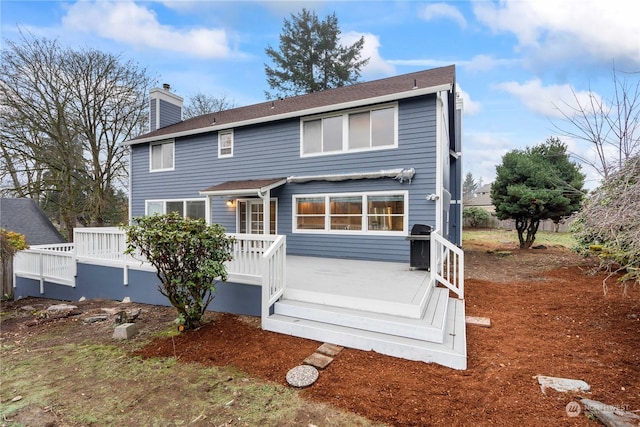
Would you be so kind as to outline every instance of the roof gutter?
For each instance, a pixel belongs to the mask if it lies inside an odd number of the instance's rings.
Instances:
[[[442,85],[425,88],[412,89],[408,91],[341,103],[290,112],[223,124],[161,135],[156,136],[125,141],[124,145],[134,145],[168,139],[205,133],[239,127],[310,115],[320,114],[325,112],[346,109],[355,108],[374,103],[380,103],[409,98],[436,93],[443,91],[452,90],[452,84],[444,84]]]

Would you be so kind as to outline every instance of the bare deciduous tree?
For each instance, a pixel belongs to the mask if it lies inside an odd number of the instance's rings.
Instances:
[[[553,124],[564,136],[580,141],[585,141],[596,152],[595,159],[572,154],[582,162],[591,167],[605,179],[612,173],[621,168],[627,160],[640,151],[640,80],[633,81],[632,74],[626,74],[621,78],[622,73],[614,68],[612,73],[613,93],[610,99],[603,99],[589,90],[587,101],[581,100],[573,90],[575,106],[567,102],[557,108],[563,116],[564,125]]]
[[[185,106],[183,109],[183,117],[185,120],[207,114],[221,111],[237,107],[232,100],[229,100],[226,94],[217,97],[199,92],[189,97]]]
[[[126,180],[127,172],[127,149],[121,143],[143,131],[147,116],[147,94],[152,82],[146,71],[130,61],[124,61],[118,56],[91,49],[77,50],[61,47],[56,40],[40,39],[23,35],[21,42],[7,41],[2,53],[3,60],[0,66],[0,105],[3,123],[0,132],[0,153],[4,167],[0,182],[7,186],[3,191],[21,197],[32,197],[42,204],[53,204],[60,222],[70,240],[77,220],[92,225],[104,225],[108,209],[115,201],[115,196]]]

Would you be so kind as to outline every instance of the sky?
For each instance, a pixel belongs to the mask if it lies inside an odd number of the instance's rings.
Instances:
[[[604,100],[613,96],[612,70],[640,73],[640,2],[624,0],[489,0],[444,2],[430,1],[147,1],[21,1],[1,0],[0,5],[0,36],[3,50],[8,40],[20,42],[22,33],[56,40],[62,45],[74,48],[92,48],[120,55],[123,60],[131,60],[157,78],[158,86],[168,82],[175,93],[185,98],[201,93],[226,98],[238,107],[264,101],[268,87],[264,70],[265,64],[271,64],[264,50],[270,46],[278,50],[279,38],[284,22],[305,8],[314,11],[321,20],[335,12],[341,31],[341,43],[350,44],[364,36],[363,56],[371,59],[360,75],[363,82],[452,64],[456,66],[458,89],[464,101],[463,132],[463,169],[486,184],[494,180],[496,166],[507,151],[538,145],[551,136],[559,136],[573,153],[590,158],[594,156],[588,144],[563,136],[573,128],[562,118],[578,100],[586,100],[590,94]],[[589,167],[584,167],[588,189],[597,186],[598,177]]]

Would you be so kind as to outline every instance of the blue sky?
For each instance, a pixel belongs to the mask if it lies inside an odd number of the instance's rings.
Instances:
[[[590,92],[605,99],[612,96],[612,65],[623,71],[640,72],[640,2],[616,0],[522,0],[433,2],[409,1],[229,1],[13,1],[2,0],[0,7],[1,40],[19,40],[19,29],[40,37],[55,38],[65,46],[94,48],[119,54],[125,59],[132,59],[158,78],[158,83],[170,83],[175,93],[186,98],[198,92],[226,97],[238,106],[264,101],[264,92],[269,89],[264,75],[265,48],[269,45],[277,49],[284,18],[288,19],[305,7],[316,12],[321,19],[334,11],[338,18],[343,42],[351,43],[361,36],[365,38],[364,56],[371,59],[362,74],[362,80],[371,80],[451,64],[456,64],[458,85],[465,103],[463,129],[464,169],[487,183],[495,178],[495,167],[508,150],[539,144],[559,131],[554,127],[569,128],[561,119],[559,109],[575,104],[574,93],[581,100]],[[590,157],[590,146],[562,137],[572,151]],[[596,185],[596,175],[586,167],[590,188]]]

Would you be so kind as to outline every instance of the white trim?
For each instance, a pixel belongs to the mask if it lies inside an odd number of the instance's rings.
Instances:
[[[218,158],[228,158],[233,157],[235,141],[234,140],[234,132],[232,128],[231,130],[219,131],[218,134]],[[221,140],[223,135],[230,135],[231,137],[231,146],[229,147],[224,147],[232,149],[230,154],[221,154],[222,148]]]
[[[251,229],[250,218],[251,217],[250,206],[252,204],[265,206],[263,200],[259,198],[241,198],[236,200],[235,208],[235,227],[236,233],[241,234],[249,234],[254,235],[259,233],[251,233]],[[246,224],[247,230],[243,233],[240,232],[240,214],[239,203],[247,203],[246,219]],[[270,233],[270,235],[277,235],[278,223],[278,216],[279,210],[277,197],[270,197],[269,203],[275,202],[275,225],[276,229],[274,234]],[[263,231],[264,229],[264,211],[263,213]]]
[[[175,140],[171,139],[166,139],[153,143],[149,143],[149,172],[153,173],[160,172],[171,171],[175,170],[175,155],[176,147]],[[153,156],[152,154],[154,146],[163,145],[167,145],[172,143],[172,167],[168,168],[163,168],[153,169]]]
[[[408,234],[409,210],[409,192],[404,189],[399,191],[377,191],[365,192],[331,193],[299,194],[292,195],[292,233],[307,234],[356,235],[363,236],[406,236]],[[396,196],[399,195],[403,196],[404,202],[403,225],[403,230],[399,231],[368,230],[368,220],[370,215],[367,210],[369,196]],[[331,217],[329,204],[331,197],[362,197],[362,230],[332,230],[330,226],[330,221]],[[320,230],[302,229],[297,229],[297,206],[296,199],[305,197],[310,198],[324,198],[325,202],[324,225],[324,229]]]
[[[325,113],[320,115],[308,116],[300,118],[300,142],[299,149],[301,158],[324,156],[349,153],[355,153],[395,149],[398,147],[398,112],[399,110],[397,102],[393,102],[368,108],[351,109],[346,111]],[[393,144],[381,146],[373,146],[358,148],[349,148],[349,118],[351,114],[354,114],[377,111],[386,109],[393,109],[393,121],[394,125],[393,140]],[[322,129],[323,119],[331,118],[342,117],[342,149],[324,152],[304,153],[304,123],[313,121],[320,120]],[[372,144],[372,123],[370,119],[369,124],[369,143]],[[321,145],[322,143],[322,134],[321,136]]]
[[[264,123],[322,113],[344,109],[351,109],[377,103],[391,102],[409,98],[432,94],[442,91],[449,91],[453,88],[451,84],[444,84],[432,87],[413,89],[407,91],[353,101],[300,110],[274,115],[269,115],[251,119],[194,129],[172,133],[160,136],[160,138],[174,138],[211,132],[225,129]],[[158,135],[149,137],[126,141],[123,143],[126,145],[133,145],[157,141]],[[271,104],[265,104],[265,109],[269,109]]]
[[[205,202],[205,216],[204,218],[207,224],[211,224],[210,209],[210,202],[209,198],[205,197],[206,198],[185,198],[163,199],[145,199],[144,203],[145,209],[145,216],[149,216],[148,207],[149,203],[163,203],[163,214],[166,214],[166,206],[168,202],[183,202],[183,207],[182,216],[185,217],[186,211],[186,202],[201,201]]]
[[[231,197],[238,196],[245,196],[254,195],[259,196],[260,194],[271,190],[287,183],[287,178],[282,179],[271,184],[260,188],[253,188],[245,189],[208,191],[204,190],[199,192],[200,195],[211,196]]]

